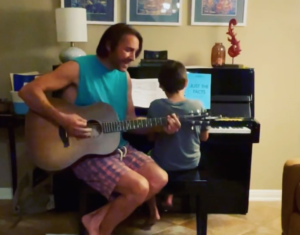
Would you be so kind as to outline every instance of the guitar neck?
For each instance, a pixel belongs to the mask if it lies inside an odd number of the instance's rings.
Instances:
[[[157,118],[152,118],[142,119],[128,120],[112,122],[106,122],[102,123],[102,128],[104,133],[121,132],[122,132],[139,129],[150,128],[162,126],[166,126],[167,124],[167,118],[165,117],[161,117]],[[181,122],[182,121],[186,118],[183,116],[178,118]]]

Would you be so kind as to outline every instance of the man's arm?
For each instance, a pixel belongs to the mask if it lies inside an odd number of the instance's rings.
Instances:
[[[26,85],[19,91],[19,95],[32,110],[55,121],[59,123],[62,117],[62,114],[50,104],[45,94],[46,91],[55,91],[63,88],[73,83],[77,83],[79,72],[79,67],[77,63],[73,61],[65,63],[52,72],[44,75]]]
[[[128,89],[127,92],[127,112],[126,117],[128,120],[132,120],[137,119],[135,112],[135,110],[132,98],[132,84],[130,76],[128,72],[126,70],[127,78]]]

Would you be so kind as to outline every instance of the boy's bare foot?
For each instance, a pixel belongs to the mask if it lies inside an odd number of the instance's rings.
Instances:
[[[162,204],[165,209],[167,209],[171,207],[172,207],[173,203],[173,195],[168,195],[167,199]]]
[[[173,205],[173,195],[168,195],[167,200],[166,198],[166,202],[165,200],[162,204],[167,207],[172,207]]]
[[[166,202],[167,205],[171,207],[172,207],[173,201],[173,195],[168,195]]]
[[[151,213],[149,217],[146,220],[142,226],[142,229],[145,230],[150,230],[152,226],[156,223],[156,221],[160,220],[160,216],[157,208],[154,210],[156,210],[154,214]]]
[[[102,221],[107,212],[110,205],[110,203],[99,209],[89,214],[83,216],[82,219],[82,223],[84,226],[89,235],[99,235],[99,228]]]

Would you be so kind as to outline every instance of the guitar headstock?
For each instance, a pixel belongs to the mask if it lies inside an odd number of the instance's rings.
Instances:
[[[195,111],[191,111],[188,116],[187,114],[185,117],[186,122],[190,124],[191,125],[191,129],[193,130],[195,126],[209,126],[213,120],[214,121],[219,119],[223,116],[210,116],[208,112],[206,110],[203,112],[199,111],[201,110],[197,110]]]

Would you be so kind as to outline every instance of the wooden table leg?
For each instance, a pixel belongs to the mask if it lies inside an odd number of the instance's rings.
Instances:
[[[11,164],[12,180],[13,196],[17,188],[18,179],[17,170],[17,157],[16,148],[15,137],[14,122],[12,117],[8,122],[7,128],[9,141],[9,145]]]

